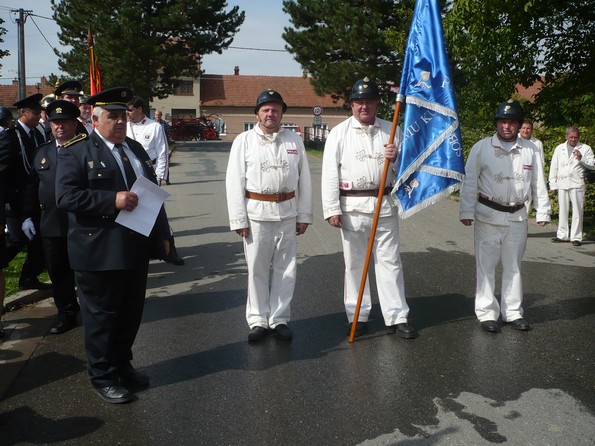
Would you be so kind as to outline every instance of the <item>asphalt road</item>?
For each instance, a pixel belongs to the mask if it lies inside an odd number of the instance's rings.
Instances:
[[[228,230],[224,178],[230,144],[201,142],[183,145],[174,153],[167,208],[185,266],[178,267],[161,262],[151,264],[144,319],[135,346],[135,366],[150,375],[152,387],[131,404],[114,406],[103,403],[92,392],[87,381],[81,327],[59,336],[46,335],[56,311],[48,298],[5,315],[9,337],[0,347],[0,445],[398,445],[593,445],[595,441],[594,337],[595,315],[595,242],[578,247],[550,243],[555,227],[540,228],[532,221],[524,265],[525,314],[535,330],[524,333],[505,327],[498,336],[482,332],[473,314],[474,268],[472,230],[458,223],[458,202],[447,199],[402,222],[401,235],[406,287],[411,309],[410,323],[420,330],[420,337],[412,341],[385,334],[377,300],[372,311],[369,334],[350,345],[342,300],[342,258],[339,233],[322,220],[319,187],[321,159],[310,157],[314,181],[315,223],[298,241],[298,281],[292,307],[294,339],[289,343],[271,337],[259,345],[248,345],[245,317],[246,272],[240,238]]]

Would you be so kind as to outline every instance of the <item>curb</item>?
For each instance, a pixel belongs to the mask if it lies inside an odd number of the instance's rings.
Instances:
[[[42,300],[49,298],[53,296],[52,290],[51,289],[47,290],[28,290],[20,291],[16,293],[9,296],[5,297],[4,307],[4,311],[7,312],[14,311],[26,305],[34,304]]]

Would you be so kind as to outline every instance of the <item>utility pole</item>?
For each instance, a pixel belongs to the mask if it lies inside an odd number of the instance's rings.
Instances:
[[[18,100],[23,100],[26,96],[25,51],[24,26],[27,16],[33,11],[29,10],[26,11],[22,9],[10,11],[14,13],[19,13],[19,16],[16,20],[18,28]]]

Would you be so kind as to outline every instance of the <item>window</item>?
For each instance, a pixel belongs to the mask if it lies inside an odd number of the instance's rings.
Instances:
[[[177,95],[188,96],[192,96],[193,94],[193,81],[185,81],[177,80],[179,81],[175,81],[174,88],[174,94]]]
[[[246,131],[250,130],[254,128],[256,124],[252,122],[250,123],[244,123],[244,131]]]

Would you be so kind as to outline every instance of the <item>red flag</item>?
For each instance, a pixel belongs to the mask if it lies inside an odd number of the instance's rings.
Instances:
[[[94,42],[90,26],[88,29],[88,45],[89,49],[90,69],[90,94],[94,95],[102,90],[101,77],[96,55],[94,51]]]

